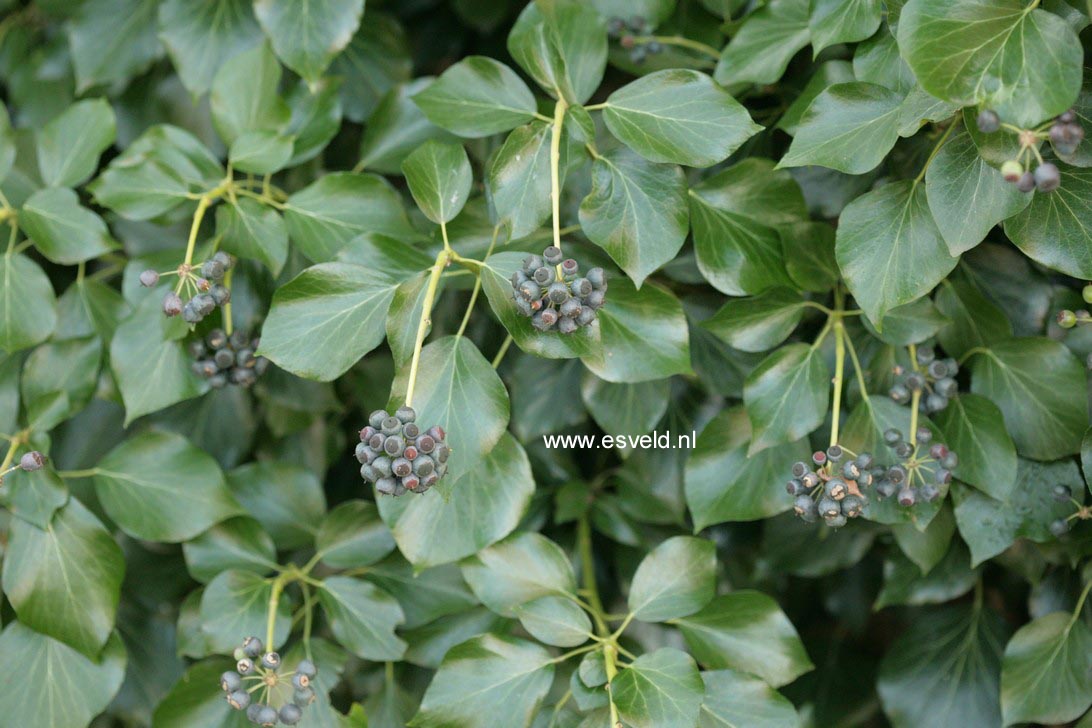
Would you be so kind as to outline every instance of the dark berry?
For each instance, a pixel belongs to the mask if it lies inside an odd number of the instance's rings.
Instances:
[[[913,452],[913,447],[909,442],[901,441],[895,445],[894,451],[897,457],[904,459],[910,457]]]
[[[239,689],[243,684],[242,678],[237,672],[231,671],[226,671],[221,676],[220,685],[222,690],[229,693]]]
[[[264,650],[264,646],[262,640],[254,635],[245,639],[242,645],[243,652],[247,657],[256,658],[260,656]]]
[[[926,483],[920,487],[920,497],[926,502],[934,502],[940,495],[940,489],[935,485],[930,483]]]
[[[932,431],[927,427],[922,426],[917,428],[916,433],[916,439],[919,445],[927,445],[932,439]]]
[[[533,275],[535,283],[541,286],[548,286],[554,282],[556,277],[555,268],[544,266],[535,271]]]
[[[861,474],[860,469],[856,463],[851,461],[844,464],[842,468],[842,474],[847,479],[856,481]]]
[[[278,718],[278,713],[276,709],[267,705],[262,707],[258,714],[258,724],[266,728],[270,728],[276,725]]]
[[[821,481],[817,473],[807,471],[801,479],[804,486],[809,489],[815,488]]]
[[[888,469],[885,477],[893,483],[899,484],[905,481],[907,474],[906,469],[900,465],[895,465]]]
[[[310,687],[311,681],[310,676],[298,672],[298,669],[297,672],[292,679],[292,683],[295,688],[305,688]]]
[[[1052,535],[1056,537],[1060,537],[1066,534],[1070,529],[1070,522],[1066,519],[1058,519],[1050,523],[1049,529]]]
[[[827,461],[827,454],[822,451],[815,451],[812,456],[812,461],[818,466],[824,465]]]
[[[1036,184],[1034,174],[1029,171],[1025,171],[1016,182],[1016,188],[1021,192],[1028,193],[1035,189]]]
[[[216,306],[223,306],[231,301],[231,290],[222,285],[218,284],[211,288],[210,293]]]
[[[579,270],[579,265],[575,260],[570,258],[571,259],[565,259],[561,264],[562,271],[563,275],[568,276],[576,275]]]
[[[836,515],[828,516],[824,519],[827,526],[833,528],[839,528],[845,526],[847,522],[847,517],[841,513]]]
[[[807,464],[801,461],[798,461],[793,464],[791,469],[792,475],[796,478],[802,478],[809,470]]]
[[[930,451],[930,456],[939,461],[947,455],[949,451],[946,445],[942,443],[936,443],[931,446]]]
[[[952,479],[952,475],[951,471],[945,468],[938,468],[934,474],[934,480],[939,485],[944,485],[950,483]]]
[[[1069,502],[1072,497],[1072,492],[1070,488],[1063,484],[1056,484],[1052,490],[1052,495],[1055,500],[1062,503]]]
[[[236,689],[227,695],[227,701],[231,707],[237,710],[242,710],[247,709],[251,701],[251,695],[245,690]]]
[[[848,488],[845,482],[839,479],[831,479],[826,483],[825,490],[827,495],[836,500],[841,500],[848,494]]]
[[[563,334],[570,334],[575,332],[579,327],[575,320],[570,317],[565,318],[561,318],[558,323],[558,329]]]
[[[959,459],[956,453],[949,451],[940,461],[943,467],[950,470],[954,470],[958,465]]]
[[[308,659],[304,659],[297,665],[296,672],[299,674],[305,675],[311,679],[317,675],[317,668],[313,662]]]
[[[160,277],[156,271],[149,269],[141,272],[139,278],[140,284],[145,287],[152,287],[158,284]]]
[[[800,480],[794,478],[786,482],[786,490],[789,495],[794,497],[801,494],[806,490]]]
[[[828,459],[832,462],[836,462],[840,461],[844,453],[843,448],[839,445],[836,444],[829,447],[826,452]]]
[[[925,386],[925,378],[920,372],[912,372],[906,376],[906,386],[913,392],[920,391]]]
[[[816,503],[810,496],[805,494],[795,497],[793,509],[796,515],[809,522],[815,520],[818,514]]]
[[[219,260],[214,258],[204,262],[201,267],[201,276],[207,279],[217,281],[223,278],[226,272],[223,263]]]
[[[315,694],[313,688],[304,688],[294,690],[293,702],[300,707],[305,707],[315,700]]]
[[[39,451],[31,451],[22,455],[19,462],[19,467],[24,471],[31,472],[36,471],[42,468],[46,462],[46,458]]]
[[[917,494],[914,488],[904,487],[898,493],[898,504],[904,507],[909,507],[914,505],[917,500]]]
[[[1049,162],[1045,162],[1037,167],[1034,173],[1035,184],[1037,189],[1041,192],[1049,192],[1058,188],[1061,182],[1060,173],[1057,167],[1053,164]]]
[[[264,706],[259,703],[253,703],[247,708],[246,713],[247,719],[251,722],[257,724],[259,720],[259,714]]]
[[[298,724],[302,717],[302,709],[297,705],[292,703],[288,703],[281,707],[279,714],[280,721],[286,725],[294,725]]]
[[[883,434],[884,443],[892,447],[903,440],[903,436],[901,432],[894,428],[888,428]]]
[[[236,670],[239,674],[245,676],[253,674],[257,669],[252,659],[248,657],[245,657],[237,662]]]
[[[863,471],[871,468],[873,464],[873,456],[869,453],[865,452],[860,454],[855,461],[858,468]]]
[[[949,399],[957,394],[958,390],[958,383],[954,379],[947,377],[940,379],[934,384],[934,390],[938,395]]]
[[[935,392],[930,394],[929,394],[925,401],[925,408],[927,412],[937,412],[946,408],[948,404],[948,398]]]
[[[985,133],[993,133],[998,131],[1001,127],[1001,120],[997,113],[991,110],[985,109],[980,112],[976,119],[976,124],[980,132]]]
[[[889,391],[889,395],[893,401],[899,404],[904,404],[910,401],[911,395],[910,391],[903,384],[895,384]]]
[[[821,516],[825,518],[836,516],[841,514],[841,506],[835,499],[825,496],[818,501],[818,511]]]
[[[269,652],[262,656],[262,666],[267,669],[275,670],[279,668],[281,664],[281,659],[278,653],[274,652]]]
[[[163,312],[169,317],[173,317],[178,315],[183,312],[183,304],[180,297],[175,292],[171,291],[165,295],[163,303]]]
[[[850,494],[843,499],[841,506],[843,515],[853,519],[860,516],[863,510],[864,503],[862,499],[858,496]]]

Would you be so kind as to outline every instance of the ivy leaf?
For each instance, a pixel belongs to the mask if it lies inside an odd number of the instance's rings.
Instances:
[[[498,443],[471,469],[460,477],[453,478],[450,471],[441,484],[418,498],[385,498],[379,501],[380,513],[390,528],[401,552],[418,568],[451,562],[473,554],[505,537],[515,529],[528,506],[535,487],[527,455],[511,435],[505,433]],[[452,479],[451,485],[445,485],[446,479]]]
[[[888,154],[898,138],[898,111],[902,99],[896,92],[876,84],[857,82],[833,84],[818,94],[802,117],[790,147],[779,163],[780,167],[819,165],[851,174],[863,174],[875,168]]]
[[[1001,410],[990,399],[967,393],[951,399],[945,409],[932,415],[934,420],[945,436],[944,442],[959,456],[958,476],[960,480],[976,487],[998,501],[1007,502],[1016,484],[1016,449],[1005,426]]]
[[[246,516],[239,516],[215,525],[195,538],[183,544],[183,551],[189,573],[198,581],[207,583],[221,572],[232,569],[250,571],[260,575],[266,574],[277,568],[276,550],[273,541],[256,520]]]
[[[874,606],[875,611],[892,605],[912,605],[941,604],[958,598],[973,589],[980,576],[980,571],[970,568],[970,555],[966,546],[956,538],[941,561],[923,575],[920,566],[907,558],[897,555],[884,563],[884,583]]]
[[[290,68],[311,83],[317,82],[335,56],[348,45],[361,22],[366,0],[285,0],[254,0],[254,13],[265,34],[269,37],[278,57]]]
[[[375,504],[361,500],[352,500],[341,504],[329,512],[323,520],[315,537],[315,548],[323,563],[335,569],[344,569],[371,565],[389,554],[396,546],[389,530],[380,518]]]
[[[917,84],[914,74],[900,55],[900,49],[892,33],[879,33],[856,47],[852,63],[857,80],[882,85],[901,94],[909,94]]]
[[[1021,127],[1031,127],[1068,109],[1076,99],[1080,89],[1083,52],[1077,35],[1060,17],[1018,0],[916,0],[908,3],[900,17],[898,35],[899,48],[924,89],[936,97],[966,106],[982,104],[997,111],[1002,118]]]
[[[800,122],[811,103],[822,91],[835,84],[850,82],[855,80],[852,64],[844,60],[828,60],[819,65],[804,87],[781,116],[775,127],[783,130],[791,136],[795,136],[798,130]]]
[[[891,310],[882,319],[883,332],[878,331],[866,317],[861,320],[867,330],[883,342],[896,346],[904,346],[921,343],[935,335],[949,321],[937,309],[929,298],[921,298]]]
[[[1062,724],[1077,719],[1092,705],[1092,628],[1077,613],[1055,612],[1034,620],[1020,628],[1006,645],[1002,662],[1001,683],[1001,706],[1005,724],[1022,723]]]
[[[816,0],[812,2],[809,20],[810,36],[815,55],[825,48],[836,44],[862,41],[873,35],[879,27],[883,14],[883,8],[880,0]]]
[[[919,569],[921,575],[927,575],[950,550],[949,546],[956,528],[956,523],[951,509],[942,507],[924,530],[919,530],[914,523],[892,524],[891,531],[900,549]]]
[[[1088,232],[1092,224],[1092,168],[1080,168],[1058,163],[1062,181],[1059,188],[1050,193],[1032,194],[1030,203],[1018,214],[1005,222],[1005,233],[1024,253],[1041,264],[1077,278],[1086,279],[1092,278],[1092,235]]]
[[[1048,338],[1011,338],[993,345],[972,361],[972,391],[991,399],[1003,412],[1005,425],[1021,455],[1042,460],[1051,460],[1077,453],[1087,424],[1086,402],[1071,395],[1085,386],[1085,371],[1083,366],[1065,346]]]
[[[681,304],[669,291],[650,283],[638,290],[626,278],[610,281],[609,301],[598,313],[602,349],[582,358],[588,369],[601,378],[613,382],[640,382],[690,372],[688,332]]]
[[[477,635],[501,632],[510,622],[482,607],[476,607],[433,622],[418,628],[401,632],[408,643],[404,661],[423,667],[438,669],[445,655],[452,647]]]
[[[661,648],[640,656],[611,681],[610,690],[620,718],[635,728],[651,728],[669,725],[696,725],[705,689],[694,659],[682,651],[671,648]]]
[[[292,136],[292,155],[286,166],[294,166],[313,159],[321,153],[341,128],[343,112],[339,91],[343,80],[339,78],[325,78],[312,87],[301,80],[287,92],[286,101],[291,109],[291,118],[286,132]]]
[[[79,412],[88,404],[98,383],[102,353],[102,342],[97,338],[88,338],[46,344],[35,349],[25,361],[21,384],[23,399],[29,424],[37,430],[47,431]]]
[[[628,597],[628,609],[638,620],[650,622],[664,621],[697,612],[713,598],[715,591],[716,558],[714,544],[708,540],[684,536],[676,536],[663,541],[642,560],[634,575]]]
[[[361,168],[387,174],[401,174],[400,165],[409,154],[421,144],[431,139],[449,139],[453,138],[448,132],[432,124],[413,100],[412,96],[428,86],[430,78],[419,78],[407,83],[398,85],[390,89],[382,99],[368,120],[360,145]]]
[[[605,102],[603,117],[610,132],[639,154],[652,162],[681,164],[693,167],[708,167],[724,160],[745,141],[763,128],[752,121],[746,109],[707,75],[687,69],[668,69],[643,76],[612,93]]]
[[[164,0],[159,9],[160,36],[182,83],[190,93],[196,96],[204,94],[210,87],[217,71],[228,59],[261,43],[264,38],[251,10],[252,2],[245,0]]]
[[[607,382],[589,373],[584,378],[581,388],[582,399],[588,411],[601,429],[616,436],[639,436],[651,432],[667,411],[671,393],[671,384],[669,379],[654,380],[632,384],[619,384]]]
[[[912,301],[928,292],[953,269],[957,260],[950,256],[945,242],[929,210],[923,185],[908,181],[890,183],[859,197],[846,206],[841,216],[836,237],[836,257],[851,292],[872,323],[880,327],[884,315],[892,309]]]
[[[213,459],[180,435],[151,430],[129,438],[102,458],[95,469],[94,482],[97,496],[109,516],[128,534],[136,538],[174,543],[190,539],[221,520],[240,514],[242,510],[229,491],[219,467]]]
[[[30,197],[19,212],[19,222],[27,236],[33,240],[38,250],[52,262],[71,265],[96,258],[118,247],[110,235],[106,225],[98,215],[79,204],[79,198],[73,190],[65,188],[43,188]]]
[[[277,93],[281,75],[281,66],[266,43],[238,54],[226,61],[216,74],[210,91],[210,108],[213,124],[218,134],[229,146],[247,132],[269,131],[277,132],[287,125],[290,115],[287,105]]]
[[[265,460],[245,464],[232,470],[228,475],[230,489],[248,514],[260,522],[280,550],[296,549],[313,544],[326,510],[325,495],[319,478],[308,468],[283,461]]]
[[[505,225],[513,239],[525,237],[539,228],[551,213],[551,183],[550,148],[552,126],[543,122],[532,122],[511,132],[494,158],[489,171],[488,185],[499,223]]]
[[[232,166],[240,171],[255,174],[271,174],[283,168],[292,156],[294,147],[294,137],[273,131],[261,130],[246,132],[238,136],[231,145],[229,152],[229,159]]]
[[[446,655],[424,696],[419,710],[408,725],[414,728],[438,728],[455,725],[480,726],[489,723],[512,726],[529,724],[535,710],[548,691],[554,675],[553,658],[543,647],[529,641],[483,633],[452,648]]]
[[[132,311],[129,303],[112,287],[104,283],[85,278],[70,286],[58,301],[57,309],[58,317],[54,337],[61,340],[97,335],[106,341],[110,340],[120,321]]]
[[[114,143],[116,131],[115,115],[108,102],[101,98],[79,102],[70,106],[41,129],[37,136],[37,154],[38,166],[42,179],[47,186],[74,187],[87,181],[97,168],[100,154]]]
[[[973,347],[988,347],[995,342],[1010,338],[1013,334],[1013,329],[1004,312],[982,294],[974,284],[962,276],[954,275],[942,281],[935,295],[935,306],[951,322],[938,331],[938,338],[946,353],[954,357],[962,357]]]
[[[216,210],[216,230],[221,239],[221,248],[238,256],[257,259],[267,267],[274,276],[278,276],[288,256],[288,231],[283,219],[276,211],[251,198],[241,197],[231,203],[218,206]]]
[[[434,257],[424,251],[405,242],[386,235],[365,233],[351,240],[348,246],[338,254],[338,259],[346,262],[369,266],[393,279],[403,283],[428,272],[434,261]]]
[[[7,486],[8,494],[4,499],[5,507],[17,518],[41,529],[48,529],[54,513],[68,501],[69,494],[64,482],[49,466],[38,471],[30,473],[21,473],[18,478],[9,479]]]
[[[267,616],[273,582],[249,571],[230,570],[222,572],[205,587],[200,603],[200,618],[201,630],[206,633],[210,650],[217,653],[230,654],[249,635],[260,636],[264,642],[267,632]],[[291,622],[292,608],[289,599],[281,598],[274,619],[274,640],[265,648],[273,650],[284,644],[288,636]]]
[[[596,156],[592,169],[592,188],[580,205],[580,224],[588,238],[605,250],[639,287],[648,275],[674,258],[685,240],[689,225],[685,178],[679,166],[653,164],[623,147]]]
[[[98,519],[75,498],[71,498],[55,515],[45,530],[16,518],[11,522],[10,541],[4,557],[3,589],[22,624],[57,640],[91,658],[97,658],[113,629],[125,567],[125,560],[120,549]]]
[[[304,255],[316,262],[329,261],[356,236],[366,233],[387,235],[399,239],[413,239],[416,235],[410,225],[398,195],[385,180],[375,175],[348,173],[335,173],[325,175],[307,187],[293,194],[286,203],[283,214],[292,240]]]
[[[402,366],[411,360],[415,349],[417,331],[423,312],[424,300],[427,295],[429,275],[423,273],[400,284],[395,293],[387,317],[385,326],[388,345],[396,365]],[[442,280],[435,294],[438,301],[441,296],[444,288]],[[427,331],[431,331],[431,322],[427,322]]]
[[[957,256],[979,244],[996,224],[1015,215],[1028,206],[1033,196],[1021,192],[1012,184],[1005,182],[1001,175],[981,158],[976,147],[968,134],[959,134],[947,142],[927,168],[925,180],[928,203],[934,219],[946,242],[951,256]],[[1042,224],[1043,217],[1037,217],[1037,227]],[[974,209],[974,215],[968,215],[966,211]],[[1052,239],[1051,244],[1056,247],[1056,241]],[[1050,197],[1042,194],[1039,198]]]
[[[774,288],[749,298],[731,299],[712,316],[700,324],[731,346],[742,351],[753,352],[767,351],[779,345],[793,333],[802,318],[805,306],[804,300],[800,294],[789,288]]]
[[[332,262],[310,267],[276,291],[263,329],[259,353],[283,368],[301,377],[323,381],[332,381],[344,373],[362,357],[381,343],[385,335],[384,320],[398,284],[385,275],[360,265]]]
[[[512,430],[520,441],[526,443],[539,436],[557,431],[584,421],[587,415],[583,402],[568,396],[571,391],[572,382],[581,376],[584,370],[583,364],[578,360],[558,362],[536,356],[519,355],[507,372],[507,379],[511,400],[511,420]]]
[[[516,73],[506,65],[486,56],[470,56],[451,66],[434,82],[413,97],[414,102],[434,124],[463,137],[480,138],[507,131],[532,121],[536,113],[536,103],[533,93]]]
[[[519,65],[549,94],[563,98],[571,105],[582,105],[592,96],[602,80],[607,58],[607,35],[603,20],[593,7],[574,0],[536,0],[525,7],[510,31],[507,44],[509,52]]]
[[[68,25],[67,32],[77,79],[77,92],[83,92],[94,86],[124,81],[144,70],[161,56],[162,51],[157,34],[157,16],[158,2],[154,0],[124,0],[120,3],[110,0],[91,0],[80,5],[75,16]],[[124,19],[123,23],[117,22],[119,18]]]
[[[753,432],[747,455],[752,455],[771,446],[804,438],[822,423],[827,413],[830,370],[817,346],[795,343],[780,348],[766,358],[747,376],[743,396]]]
[[[318,590],[318,599],[323,608],[333,634],[342,645],[361,658],[376,661],[396,661],[402,659],[407,644],[395,635],[395,628],[404,621],[404,615],[396,599],[371,583],[345,576],[332,576],[323,580],[323,585]]]
[[[478,599],[490,609],[501,616],[512,617],[519,616],[517,607],[543,597],[573,595],[577,591],[572,567],[564,551],[555,542],[535,532],[521,532],[478,552],[461,563],[462,574]]]
[[[435,223],[440,224],[449,222],[460,213],[467,201],[473,181],[473,175],[465,149],[460,144],[431,140],[420,146],[408,156],[402,164],[402,170],[415,201],[425,216]]]
[[[749,457],[746,451],[753,431],[743,408],[725,409],[702,430],[686,463],[685,478],[686,501],[697,530],[721,522],[755,520],[772,516],[791,508],[791,499],[784,493],[785,471],[784,464],[807,459],[810,451],[806,438],[767,448]]]
[[[910,137],[917,133],[926,123],[943,121],[953,116],[959,109],[958,105],[934,97],[916,84],[901,102],[899,112],[899,127],[898,132],[901,137]]]
[[[414,629],[431,623],[435,624],[440,618],[463,613],[478,605],[478,601],[465,583],[457,566],[451,563],[420,569],[414,567],[396,551],[388,558],[369,569],[367,578],[397,598],[402,605],[406,620],[405,629]]]
[[[592,635],[592,624],[584,610],[568,597],[546,596],[519,606],[515,610],[522,626],[534,637],[543,643],[564,647],[575,647],[588,641]]]
[[[835,229],[827,223],[799,222],[779,227],[786,271],[798,290],[825,293],[833,289],[841,277],[835,259]]]
[[[235,664],[233,660],[217,658],[194,663],[173,686],[156,707],[153,719],[156,728],[183,728],[197,724],[207,728],[243,728],[246,718],[228,705],[218,683],[223,672],[234,669]]]
[[[733,670],[717,670],[700,673],[706,689],[698,724],[699,728],[720,728],[724,726],[747,726],[751,728],[788,728],[799,724],[799,717],[793,704],[758,678]]]
[[[773,0],[748,15],[720,56],[715,73],[716,82],[726,86],[739,83],[770,84],[780,79],[792,57],[810,41],[809,18],[809,0]]]
[[[0,709],[5,717],[16,725],[38,725],[46,715],[56,725],[86,726],[106,708],[120,688],[126,672],[126,651],[122,640],[116,635],[109,640],[101,655],[93,661],[63,643],[35,631],[17,621],[11,621],[0,634],[0,650],[8,657],[0,671]],[[63,685],[58,684],[57,675],[65,675]]]
[[[885,712],[895,728],[988,724],[1001,725],[999,694],[1000,668],[1002,644],[1007,636],[1007,626],[994,613],[981,607],[959,605],[922,613],[888,651],[881,665],[877,687]]]

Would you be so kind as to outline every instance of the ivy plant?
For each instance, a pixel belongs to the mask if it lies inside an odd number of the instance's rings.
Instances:
[[[1089,425],[1092,318],[1092,89],[1085,73],[1092,5],[1080,0],[361,0],[0,0],[0,247],[0,724],[32,728],[307,726],[311,728],[691,728],[1092,726],[1092,430]]]

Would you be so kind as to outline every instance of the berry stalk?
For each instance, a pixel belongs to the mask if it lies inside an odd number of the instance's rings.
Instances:
[[[915,388],[912,393],[911,406],[910,443],[912,447],[916,447],[917,443],[917,433],[919,408],[922,388]],[[915,344],[910,344],[908,348],[911,365],[914,371],[918,371],[917,353]]]
[[[231,300],[229,297],[227,301],[222,308],[222,320],[225,333],[230,337],[234,333]],[[225,273],[223,285],[230,290],[234,266]]]
[[[832,314],[835,337],[835,372],[833,380],[832,411],[832,422],[830,444],[832,446],[837,444],[839,439],[840,414],[844,376],[845,354],[845,342],[846,334],[842,318],[844,305],[843,296],[840,289],[835,290],[835,309]]]
[[[929,166],[953,131],[959,124],[959,116],[957,115],[954,121],[951,123],[943,134],[938,140],[918,175],[913,182],[915,186],[923,180]]]
[[[272,587],[268,606],[267,621],[266,644],[270,649],[273,649],[274,641],[274,633],[276,617],[278,611],[280,598],[287,581],[290,577],[290,572],[285,571],[279,574],[274,580]]]
[[[567,108],[567,104],[559,90],[554,113],[550,152],[551,174],[551,188],[553,239],[554,246],[561,250],[560,211],[560,147],[564,118]]]
[[[580,555],[583,586],[588,599],[596,631],[600,639],[604,641],[603,651],[607,682],[606,686],[610,710],[610,724],[611,728],[620,724],[618,715],[611,691],[611,684],[617,673],[617,662],[616,637],[610,633],[604,616],[605,612],[598,591],[593,560],[590,523],[587,514],[583,514],[578,520],[577,527],[578,550]]]
[[[446,247],[438,253],[431,272],[422,308],[411,364],[406,393],[406,406],[411,408],[416,382],[421,352],[430,321],[430,317],[441,275],[449,261],[451,253],[450,248]]]

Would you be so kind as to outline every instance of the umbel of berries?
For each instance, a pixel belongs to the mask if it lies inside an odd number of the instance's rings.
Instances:
[[[957,454],[942,443],[932,443],[932,432],[926,427],[919,427],[912,442],[906,441],[902,432],[892,427],[883,433],[884,443],[893,450],[898,462],[886,468],[876,476],[875,490],[880,500],[895,495],[900,506],[910,507],[920,502],[931,502],[943,495],[952,478],[959,461]]]
[[[604,304],[607,285],[603,268],[591,268],[585,276],[580,276],[578,263],[572,259],[563,259],[559,248],[551,246],[545,249],[542,256],[532,255],[524,260],[523,268],[512,276],[513,295],[517,308],[522,315],[530,317],[535,328],[541,331],[557,330],[564,334],[570,334],[593,323],[597,317],[597,312]]]
[[[190,355],[194,358],[193,371],[199,376],[206,379],[212,388],[221,388],[229,384],[246,387],[251,386],[268,367],[268,360],[255,354],[259,344],[259,338],[251,338],[239,331],[235,331],[229,336],[221,329],[213,329],[205,339],[192,342],[189,348]]]
[[[792,465],[792,477],[786,484],[787,492],[794,497],[793,511],[804,521],[813,522],[822,517],[828,526],[837,528],[845,525],[848,519],[860,517],[868,503],[864,490],[873,483],[873,456],[867,452],[856,455],[836,443],[825,451],[816,451],[812,457],[812,466],[800,460]]]
[[[392,415],[383,409],[370,413],[368,425],[360,431],[360,441],[354,453],[361,464],[360,474],[368,482],[374,484],[378,492],[394,496],[401,496],[407,491],[422,494],[438,482],[446,473],[450,450],[446,444],[444,430],[439,426],[433,426],[423,432],[417,423],[415,409],[404,405]]]
[[[235,259],[225,252],[217,252],[213,257],[205,261],[198,266],[186,264],[181,265],[176,272],[180,276],[181,280],[176,289],[170,291],[165,295],[163,303],[163,312],[170,317],[181,315],[186,322],[192,325],[196,325],[217,308],[229,303],[231,295],[230,289],[223,284],[226,273],[235,265]],[[142,285],[146,287],[156,286],[160,279],[160,274],[150,269],[142,272],[139,277]],[[189,299],[184,301],[180,294],[194,294]]]
[[[1084,137],[1084,131],[1078,122],[1076,114],[1071,110],[1057,116],[1047,131],[1046,126],[1022,130],[1003,124],[997,113],[991,110],[982,110],[975,121],[980,133],[992,134],[1004,128],[1016,132],[1021,148],[1016,158],[1005,161],[1001,167],[1002,178],[1016,186],[1019,191],[1027,193],[1036,190],[1042,193],[1050,193],[1061,185],[1061,176],[1057,165],[1043,160],[1038,148],[1044,140],[1049,139],[1055,151],[1064,157],[1074,154]],[[1032,170],[1033,161],[1038,163]]]
[[[958,374],[959,368],[958,364],[953,358],[939,359],[931,347],[922,346],[918,348],[915,355],[916,367],[908,371],[900,367],[895,368],[896,381],[889,391],[889,395],[898,405],[910,402],[914,393],[920,393],[918,410],[927,413],[937,412],[946,408],[950,399],[958,393],[958,384],[954,377]]]
[[[304,709],[316,699],[312,682],[318,670],[311,660],[303,659],[292,672],[285,669],[278,652],[265,652],[263,642],[258,637],[248,637],[235,652],[236,670],[224,672],[219,682],[229,705],[236,710],[244,711],[249,721],[258,725],[269,727],[281,724],[290,726],[297,725],[302,718]]]

